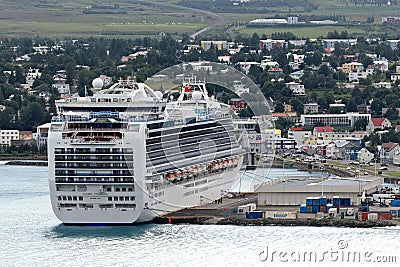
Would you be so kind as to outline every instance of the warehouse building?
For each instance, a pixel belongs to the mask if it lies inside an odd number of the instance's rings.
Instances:
[[[350,198],[351,202],[351,205],[360,205],[360,193],[364,191],[368,194],[376,191],[382,183],[382,178],[371,176],[362,176],[359,178],[325,177],[287,177],[266,182],[256,186],[255,191],[258,196],[258,205],[297,205],[304,204],[307,197],[319,197],[323,196],[330,199],[337,195],[341,198]]]

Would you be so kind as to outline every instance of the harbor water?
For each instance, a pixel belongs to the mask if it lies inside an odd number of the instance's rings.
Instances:
[[[50,205],[46,167],[0,165],[0,266],[396,266],[400,262],[399,227],[364,229],[317,227],[248,226],[188,225],[163,225],[149,224],[129,226],[77,227],[65,226],[54,216]],[[267,175],[281,177],[282,170],[272,170]],[[243,178],[242,185],[251,184],[247,179]],[[309,175],[290,170],[297,175]]]

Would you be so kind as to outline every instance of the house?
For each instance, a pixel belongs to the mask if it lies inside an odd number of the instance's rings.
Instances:
[[[391,124],[389,120],[385,118],[371,118],[366,128],[367,132],[371,133],[377,130],[382,130],[385,128],[391,127]]]
[[[288,131],[288,138],[293,139],[296,141],[297,145],[300,145],[305,144],[305,140],[310,137],[311,137],[312,133],[311,131],[305,130],[304,130],[300,127],[290,127]]]
[[[69,84],[66,83],[66,79],[60,75],[55,75],[55,77],[53,77],[54,81],[54,84],[51,86],[54,88],[59,92],[61,96],[69,95],[70,93],[70,89]]]
[[[218,50],[221,50],[228,49],[228,42],[226,41],[201,41],[201,48],[204,50],[208,50],[213,47],[214,47]]]
[[[393,157],[395,153],[398,154],[400,153],[400,148],[398,143],[390,142],[388,143],[382,143],[382,145],[380,153],[380,160],[381,164],[389,164],[393,163]]]
[[[290,77],[297,81],[299,81],[304,74],[304,71],[300,70],[295,72],[294,72],[290,74]]]
[[[249,93],[250,89],[243,84],[240,80],[235,80],[234,83],[233,88],[235,93],[239,96],[240,96],[244,93]]]
[[[368,73],[366,72],[351,72],[348,74],[348,78],[349,82],[355,81],[359,81],[361,79],[366,79],[368,75]]]
[[[36,140],[37,146],[39,147],[43,147],[47,145],[48,134],[51,124],[52,123],[47,123],[37,127],[37,131],[34,137]]]
[[[343,72],[347,74],[349,74],[351,72],[361,72],[365,69],[364,68],[362,63],[354,62],[350,62],[352,63],[344,63],[340,69]]]
[[[288,43],[284,40],[279,40],[268,39],[264,40],[260,40],[259,43],[259,49],[260,51],[267,50],[269,51],[273,49],[274,48],[283,48],[288,47]]]
[[[326,150],[326,156],[333,159],[340,159],[353,160],[357,159],[358,155],[358,153],[359,149],[360,151],[359,140],[352,141],[352,140],[343,139],[339,139],[334,141],[333,141],[327,145]]]
[[[283,70],[280,68],[271,68],[269,69],[268,69],[267,73],[271,75],[278,76],[282,74],[283,74]]]
[[[393,83],[397,81],[398,80],[400,80],[400,73],[392,73],[391,76],[391,80]]]
[[[391,89],[391,83],[387,82],[381,82],[377,83],[373,83],[373,86],[376,88],[378,88]]]
[[[288,82],[290,83],[286,83],[286,87],[290,89],[293,93],[293,94],[298,95],[305,95],[305,89],[304,85],[303,85],[299,83],[293,82]]]
[[[303,104],[304,112],[304,114],[317,114],[318,112],[318,104],[316,103],[310,103],[306,104]]]
[[[7,147],[11,145],[11,141],[14,140],[19,140],[19,131],[17,130],[0,130],[0,146],[3,147]]]
[[[238,62],[238,64],[240,68],[240,69],[243,73],[248,74],[251,67],[252,66],[260,66],[260,63],[256,62]]]
[[[318,139],[322,139],[325,132],[326,133],[331,133],[333,132],[333,128],[330,126],[320,126],[318,127],[314,127],[313,131],[313,135],[317,137]]]
[[[400,132],[400,125],[396,125],[395,128],[395,132]]]
[[[347,132],[324,132],[322,135],[322,140],[330,141],[338,139],[342,139],[355,138],[359,140],[363,139],[364,137],[368,135],[369,134],[365,131],[359,131],[349,132],[345,131]]]
[[[240,98],[231,98],[229,102],[232,109],[233,110],[241,110],[245,108],[246,107],[246,103],[244,99]]]
[[[363,148],[359,151],[358,152],[358,158],[359,162],[363,163],[367,163],[372,161],[374,158],[374,153],[372,153],[365,148]]]

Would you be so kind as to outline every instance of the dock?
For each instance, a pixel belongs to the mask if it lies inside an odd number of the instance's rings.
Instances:
[[[297,219],[273,219],[269,218],[259,219],[246,219],[245,214],[238,214],[236,209],[240,206],[252,203],[257,203],[257,194],[251,193],[241,193],[229,198],[227,197],[215,202],[208,203],[195,207],[188,208],[174,212],[155,218],[153,222],[159,224],[187,224],[210,225],[229,225],[252,226],[304,226],[327,227],[341,227],[360,228],[383,227],[400,225],[399,221],[395,220],[388,220],[366,221],[357,220],[354,215],[343,219],[338,218],[316,218],[315,214],[300,214],[298,206],[257,206],[257,211],[271,211],[297,213]]]

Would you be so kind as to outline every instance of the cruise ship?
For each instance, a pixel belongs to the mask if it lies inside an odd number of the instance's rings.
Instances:
[[[184,81],[179,87],[179,93],[171,95],[153,90],[145,84],[136,82],[133,77],[128,77],[106,89],[102,89],[102,82],[98,78],[93,81],[94,91],[93,96],[73,97],[56,101],[57,116],[53,117],[48,135],[49,182],[51,203],[55,214],[64,224],[127,224],[147,222],[159,216],[188,207],[195,206],[218,199],[229,190],[237,177],[243,161],[243,151],[235,135],[229,106],[217,101],[207,93],[205,82],[196,81],[193,77]]]

